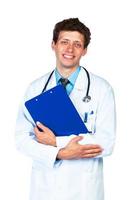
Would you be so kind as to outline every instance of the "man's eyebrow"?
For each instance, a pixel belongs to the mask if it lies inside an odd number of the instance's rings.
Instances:
[[[59,40],[65,40],[69,41],[69,39],[67,38],[61,38],[63,37],[59,38]]]
[[[81,42],[83,41],[77,40],[73,41],[76,42],[82,43]]]
[[[63,40],[70,41],[70,39],[66,38],[59,38],[59,40]],[[83,42],[80,40],[75,40],[72,42],[81,43]]]

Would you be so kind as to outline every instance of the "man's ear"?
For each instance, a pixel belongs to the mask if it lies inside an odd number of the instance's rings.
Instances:
[[[86,47],[83,51],[82,56],[86,55],[87,51],[87,49]]]
[[[52,50],[56,49],[55,48],[55,43],[56,42],[52,41],[51,46]]]

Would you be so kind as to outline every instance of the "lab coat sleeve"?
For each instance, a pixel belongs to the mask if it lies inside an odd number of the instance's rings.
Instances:
[[[48,145],[45,145],[37,142],[34,133],[34,127],[35,125],[26,108],[24,104],[25,100],[21,103],[18,114],[16,124],[16,131],[15,136],[16,146],[19,151],[26,155],[31,157],[32,159],[40,162],[48,167],[53,167],[55,163],[57,154],[59,150],[59,148]]]
[[[115,142],[115,138],[116,122],[115,100],[114,97],[114,95],[113,90],[110,85],[106,90],[106,91],[98,103],[98,105],[96,113],[95,121],[93,121],[94,125],[93,129],[94,133],[95,134],[88,134],[90,133],[84,134],[79,134],[83,136],[83,140],[78,143],[83,144],[99,144],[103,149],[103,151],[101,155],[100,155],[96,157],[101,157],[110,155],[112,153]],[[70,137],[58,138],[57,139],[57,145],[61,147],[62,145],[62,147],[66,146],[69,141],[70,141],[72,137],[76,137],[74,135]]]
[[[101,99],[98,106],[97,111],[95,125],[94,130],[94,134],[88,134],[84,136],[84,141],[82,141],[83,145],[85,143],[99,144],[103,149],[103,151],[101,155],[100,155],[96,157],[101,157],[111,155],[112,152],[114,147],[116,135],[116,112],[114,94],[113,90],[110,85],[107,90]]]
[[[56,139],[56,143],[58,148],[63,148],[69,143],[71,139],[77,136],[78,135],[73,135],[75,134],[68,136],[57,136]]]

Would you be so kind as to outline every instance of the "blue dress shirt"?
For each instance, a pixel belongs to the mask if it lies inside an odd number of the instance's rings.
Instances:
[[[80,66],[76,69],[77,70],[73,72],[68,78],[68,80],[71,82],[67,84],[66,89],[68,95],[70,95],[70,94],[72,91],[74,87],[74,85],[75,83],[81,68]],[[56,82],[57,85],[61,84],[60,79],[61,78],[65,78],[63,77],[62,77],[58,71],[57,67],[55,70]]]

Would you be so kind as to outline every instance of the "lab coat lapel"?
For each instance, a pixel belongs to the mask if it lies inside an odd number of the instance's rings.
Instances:
[[[84,118],[84,113],[86,112],[90,112],[91,109],[94,109],[94,106],[92,101],[88,102],[90,103],[85,103],[83,102],[83,98],[85,97],[88,85],[88,79],[85,71],[82,67],[81,70],[75,83],[75,85],[70,95],[70,97],[73,103],[76,108],[82,119]],[[90,90],[89,93],[90,95]]]
[[[70,95],[70,98],[73,100],[80,101],[80,100],[83,96],[83,95],[85,96],[84,92],[85,92],[87,88],[88,82],[85,70],[82,68],[81,69],[78,76],[73,89]]]

